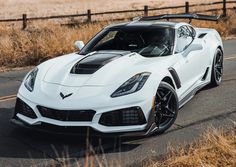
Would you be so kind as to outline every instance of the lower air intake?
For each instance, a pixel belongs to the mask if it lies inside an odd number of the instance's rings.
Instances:
[[[117,110],[105,113],[103,113],[99,121],[99,123],[105,126],[121,126],[138,125],[142,125],[146,123],[146,120],[143,113],[142,109],[139,107],[131,107],[133,108],[129,108]]]
[[[20,99],[18,98],[17,97],[15,108],[15,115],[18,113],[30,118],[34,119],[37,118],[37,117],[32,108]]]

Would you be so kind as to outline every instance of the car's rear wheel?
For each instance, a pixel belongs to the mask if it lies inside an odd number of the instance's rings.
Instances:
[[[211,82],[212,87],[213,86],[217,86],[220,85],[222,79],[223,71],[223,54],[221,50],[219,49],[217,49],[215,54],[212,66]]]
[[[171,127],[171,126],[175,121],[177,117],[179,105],[178,104],[178,98],[176,93],[173,87],[169,84],[165,82],[161,82],[157,91],[154,104],[155,119],[156,127],[155,133],[158,134],[165,132],[167,129]]]

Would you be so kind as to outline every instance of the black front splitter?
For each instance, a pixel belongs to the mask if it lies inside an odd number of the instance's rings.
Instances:
[[[108,133],[105,133],[97,131],[90,127],[63,127],[45,123],[43,123],[39,125],[30,125],[24,122],[17,118],[13,118],[9,121],[15,125],[32,130],[35,130],[44,133],[54,134],[61,135],[71,135],[82,136],[87,137],[85,136],[98,137],[145,137],[149,135],[150,135],[151,130],[152,126],[146,130],[142,131],[128,132]]]

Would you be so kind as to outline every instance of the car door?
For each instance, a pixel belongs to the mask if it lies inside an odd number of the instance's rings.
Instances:
[[[185,25],[178,28],[176,34],[177,34],[176,38],[176,43],[175,52],[177,57],[178,55],[178,65],[176,65],[175,69],[179,77],[181,84],[180,95],[182,94],[183,96],[188,92],[192,90],[194,85],[199,79],[201,71],[203,71],[203,66],[199,65],[202,60],[203,49],[201,45],[195,38],[195,31],[186,25]],[[194,50],[190,49],[194,48]],[[197,46],[199,47],[194,47]]]
[[[184,56],[187,56],[188,58],[192,58],[195,66],[195,70],[197,78],[201,78],[205,73],[209,63],[208,59],[206,59],[207,52],[207,48],[206,41],[201,39],[201,38],[196,37],[196,33],[195,29],[191,26],[186,26],[190,31],[190,35],[193,36],[193,40],[191,44],[189,49],[190,49],[192,53],[190,55],[186,55],[186,53],[190,53],[186,51],[184,54]],[[197,56],[192,56],[195,55]]]

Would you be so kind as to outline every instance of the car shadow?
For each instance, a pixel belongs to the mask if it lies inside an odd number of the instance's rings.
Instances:
[[[45,157],[58,158],[63,158],[67,157],[72,158],[77,158],[84,157],[88,152],[92,152],[96,154],[112,153],[129,151],[139,146],[139,144],[127,144],[127,141],[130,141],[138,139],[137,137],[129,137],[105,136],[98,136],[92,132],[88,133],[88,135],[68,134],[60,134],[48,133],[37,131],[30,129],[20,127],[12,124],[10,120],[13,114],[13,108],[0,108],[0,147],[1,145],[0,154],[0,158],[17,158],[44,159]]]

